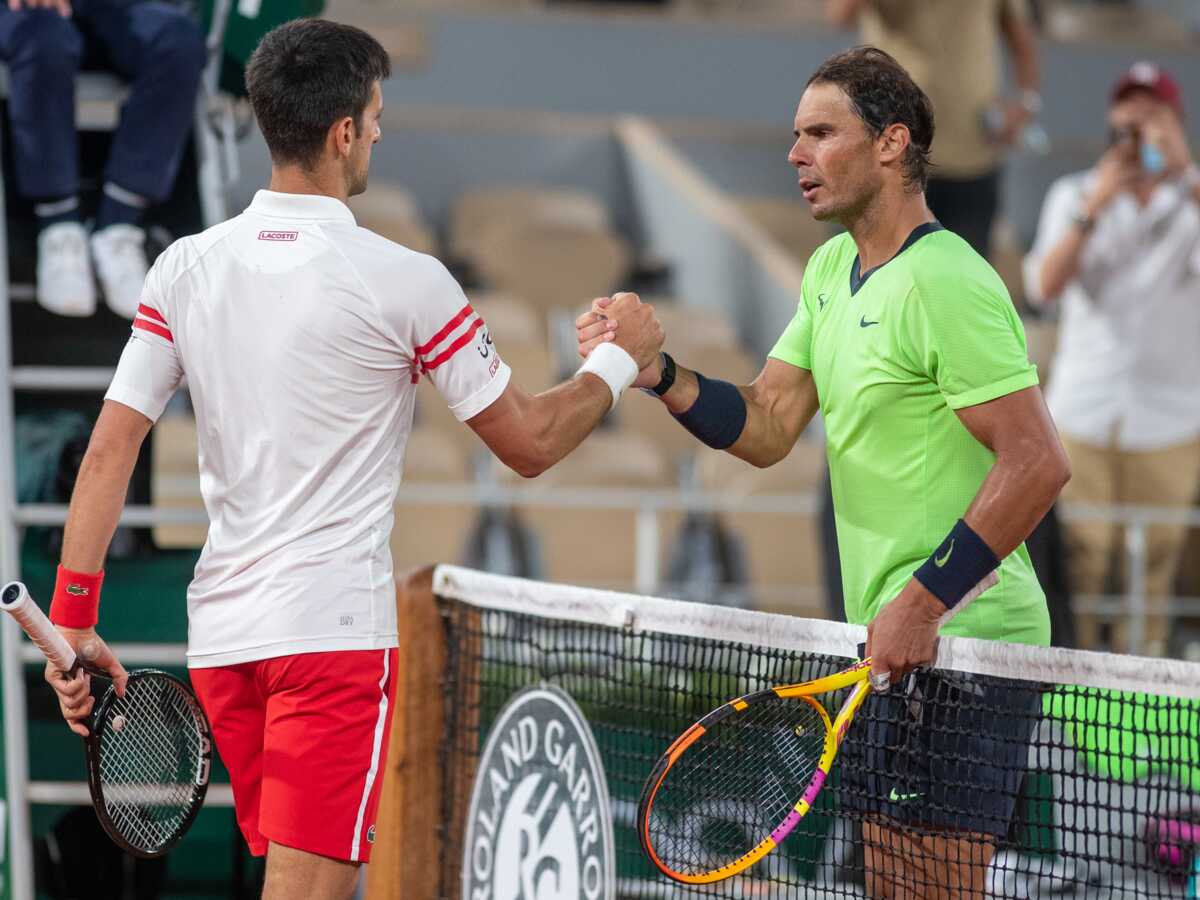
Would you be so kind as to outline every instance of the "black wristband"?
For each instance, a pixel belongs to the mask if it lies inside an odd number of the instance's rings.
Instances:
[[[942,543],[919,569],[914,572],[914,577],[942,602],[949,609],[956,605],[990,573],[1000,566],[1000,561],[991,549],[963,519],[959,519]]]
[[[659,383],[650,389],[651,392],[661,398],[668,392],[675,382],[676,376],[676,366],[675,362],[671,356],[665,352],[661,352],[663,367],[661,377]]]
[[[726,449],[737,441],[744,429],[748,413],[745,401],[740,392],[734,385],[723,381],[708,379],[696,372],[699,391],[698,397],[687,411],[674,416],[686,429],[705,444],[715,449]]]

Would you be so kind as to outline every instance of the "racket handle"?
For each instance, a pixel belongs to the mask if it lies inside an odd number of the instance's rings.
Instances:
[[[6,585],[0,593],[0,608],[11,615],[50,662],[63,672],[71,672],[75,667],[77,656],[74,650],[33,600],[24,584],[15,581]]]

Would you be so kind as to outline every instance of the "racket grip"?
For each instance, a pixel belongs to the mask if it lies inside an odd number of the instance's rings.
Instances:
[[[77,656],[74,650],[33,600],[23,583],[11,582],[5,586],[0,594],[0,608],[11,615],[48,660],[63,672],[71,672],[75,667]]]

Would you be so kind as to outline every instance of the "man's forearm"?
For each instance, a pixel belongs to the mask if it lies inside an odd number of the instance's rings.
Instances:
[[[130,451],[96,452],[90,447],[82,463],[73,492],[65,531],[61,562],[65,568],[80,572],[95,572],[103,568],[106,553],[118,523],[137,456],[137,447]]]
[[[70,505],[61,562],[65,568],[79,572],[95,572],[103,567],[104,558],[118,522],[141,445],[153,423],[139,412],[114,401],[106,401],[99,416],[78,474]]]
[[[1012,58],[1014,79],[1020,91],[1038,92],[1040,81],[1039,61],[1035,33],[1027,20],[1012,16],[1007,16],[1002,23],[1002,30]]]
[[[1051,508],[1069,474],[1069,465],[1060,446],[1031,445],[1019,452],[1000,454],[963,518],[1001,561],[1012,553],[1029,535]]]
[[[743,424],[733,443],[727,445],[723,443],[710,444],[758,467],[770,466],[787,456],[803,428],[815,412],[815,388],[810,393],[807,386],[788,390],[771,391],[763,387],[761,376],[752,386],[736,386],[736,396],[728,384],[723,385],[724,405],[741,407],[736,413],[742,417]],[[662,399],[668,411],[677,418],[692,411],[700,395],[700,380],[695,372],[677,365],[674,383]],[[736,411],[730,409],[724,416],[714,415],[715,418],[732,420]],[[685,427],[703,441],[703,435],[683,421]],[[812,409],[801,409],[807,405]]]
[[[545,468],[549,468],[564,458],[581,444],[586,437],[596,428],[612,406],[610,388],[598,376],[582,374],[535,397],[534,429],[544,453]]]
[[[497,401],[468,423],[502,462],[524,477],[536,477],[569,454],[594,430],[612,405],[612,389],[599,377],[592,374],[578,374],[573,378],[538,395],[531,395],[514,385]]]
[[[1043,259],[1038,276],[1038,287],[1044,301],[1055,301],[1067,286],[1079,274],[1081,257],[1087,238],[1086,231],[1077,225],[1073,225],[1052,248]]]

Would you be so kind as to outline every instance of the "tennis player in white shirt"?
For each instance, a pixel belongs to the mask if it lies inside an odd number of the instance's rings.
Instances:
[[[1035,304],[1060,306],[1059,346],[1046,396],[1075,473],[1062,496],[1076,502],[1140,504],[1185,507],[1193,503],[1200,472],[1200,175],[1184,132],[1182,95],[1176,81],[1158,65],[1140,61],[1118,79],[1109,95],[1110,147],[1091,170],[1060,177],[1047,194],[1034,246],[1023,267],[1028,298]],[[1147,594],[1149,614],[1144,648],[1128,647],[1123,626],[1112,635],[1113,649],[1163,653],[1170,629],[1165,605],[1186,534],[1182,526],[1156,526],[1148,532]],[[1084,594],[1103,594],[1118,534],[1107,522],[1069,522],[1071,587]],[[1094,616],[1077,617],[1081,646],[1092,648],[1105,645]]]
[[[372,147],[380,138],[381,80],[390,73],[387,53],[359,29],[319,20],[297,20],[267,34],[246,68],[249,95],[273,159],[271,183],[240,216],[168,247],[149,272],[132,332],[95,427],[71,502],[51,617],[79,651],[122,681],[126,673],[95,632],[104,557],[117,523],[139,447],[185,374],[197,420],[202,494],[212,524],[188,594],[190,672],[232,781],[237,818],[252,853],[267,856],[264,898],[338,900],[352,895],[359,865],[370,857],[395,686],[397,629],[389,538],[418,379],[429,377],[452,410],[509,466],[531,478],[563,458],[587,436],[657,353],[664,337],[651,308],[624,294],[607,310],[620,334],[590,357],[575,378],[534,397],[512,382],[483,322],[441,263],[357,227],[345,200],[365,190]],[[92,706],[86,674],[69,680],[47,668],[66,720],[80,734]]]

